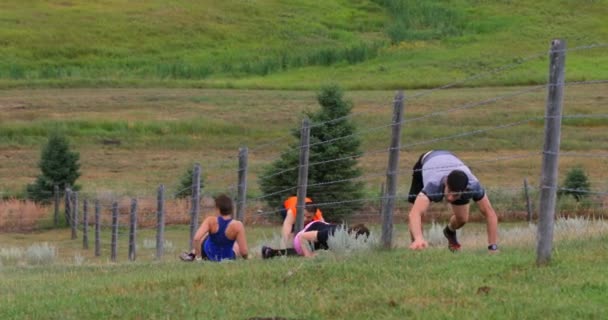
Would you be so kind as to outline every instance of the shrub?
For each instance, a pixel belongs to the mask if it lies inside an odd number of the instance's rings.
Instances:
[[[55,260],[57,256],[56,248],[47,244],[46,242],[42,244],[35,244],[28,247],[25,253],[26,261],[27,259],[28,264],[33,265],[37,265],[52,264]]]
[[[328,239],[327,243],[332,252],[339,254],[346,254],[357,251],[371,250],[379,247],[380,240],[374,233],[370,233],[369,237],[361,236],[357,237],[354,233],[349,234],[345,225],[341,225],[336,230]]]
[[[582,167],[578,166],[569,170],[567,173],[562,190],[560,190],[560,194],[570,195],[574,197],[578,203],[587,196],[590,189],[590,184],[586,174]]]
[[[181,177],[177,187],[178,188],[175,194],[175,198],[184,198],[192,196],[192,188],[193,180],[194,166],[191,166]],[[201,194],[204,186],[202,175],[202,172],[199,179]]]
[[[80,175],[79,168],[80,168],[79,159],[79,153],[71,151],[67,138],[63,135],[57,132],[52,132],[47,143],[43,148],[39,166],[41,173],[37,178],[34,184],[27,185],[27,195],[30,200],[46,202],[51,199],[54,193],[54,187],[57,185],[61,191],[70,185],[73,190],[79,190],[79,186],[74,184]]]
[[[362,203],[355,200],[362,198],[363,183],[353,180],[361,176],[361,172],[357,165],[357,158],[361,155],[359,138],[355,133],[355,127],[348,118],[352,108],[352,103],[344,100],[342,91],[338,86],[330,85],[321,89],[317,97],[318,102],[321,106],[320,111],[305,113],[311,120],[309,163],[319,163],[327,160],[323,165],[317,165],[309,169],[307,196],[317,203],[335,203],[351,201],[348,206],[340,205],[322,207],[324,217],[330,220],[337,220],[345,215],[351,214],[359,209]],[[299,155],[299,141],[282,153],[280,158],[267,167],[259,180],[261,189],[270,205],[278,208],[286,198],[295,194],[298,179]],[[299,139],[300,134],[299,130],[293,130],[293,136]],[[341,158],[340,161],[327,161]],[[332,143],[322,143],[328,140]]]

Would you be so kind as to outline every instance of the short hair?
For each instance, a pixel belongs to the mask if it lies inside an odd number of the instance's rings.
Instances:
[[[233,202],[231,198],[224,194],[219,194],[221,195],[216,196],[214,200],[215,200],[215,205],[217,209],[219,209],[220,214],[224,216],[230,215],[233,214]]]
[[[456,192],[460,192],[465,191],[468,185],[469,180],[468,177],[464,171],[460,170],[454,170],[448,175],[447,180],[447,185],[450,190],[451,191]]]
[[[314,214],[316,214],[318,207],[314,202],[310,201],[311,202],[306,202],[304,207],[307,212]]]
[[[370,232],[368,228],[363,224],[356,224],[356,225],[350,228],[349,228],[347,232],[350,234],[355,233],[355,238],[357,238],[361,235],[365,235],[366,238],[368,238],[370,234]]]

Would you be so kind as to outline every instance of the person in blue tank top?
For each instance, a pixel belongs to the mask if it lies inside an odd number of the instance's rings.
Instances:
[[[486,217],[487,225],[488,249],[490,253],[498,252],[497,241],[498,218],[484,189],[468,167],[457,157],[449,151],[441,150],[434,150],[422,154],[414,166],[411,185],[407,200],[413,205],[409,213],[409,229],[412,241],[409,248],[413,250],[422,250],[428,246],[422,231],[422,216],[427,210],[432,202],[439,202],[445,199],[450,205],[452,212],[449,222],[442,232],[448,241],[448,248],[452,251],[456,251],[462,248],[456,237],[456,230],[464,226],[468,222],[470,208],[469,201],[473,200],[477,205],[481,213]]]
[[[179,257],[185,261],[192,261],[199,257],[204,260],[216,261],[229,260],[233,260],[239,257],[247,259],[248,255],[248,248],[243,223],[233,219],[233,201],[227,196],[222,194],[215,198],[216,211],[216,215],[208,217],[204,220],[194,236],[193,241],[194,251],[189,253],[184,253]]]

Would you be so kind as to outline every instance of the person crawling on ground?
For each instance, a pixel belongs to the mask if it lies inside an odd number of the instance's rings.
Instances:
[[[262,255],[263,259],[272,258],[278,256],[300,256],[311,257],[315,255],[308,244],[311,243],[314,250],[329,250],[328,240],[341,225],[329,223],[322,221],[311,221],[300,231],[294,236],[293,243],[293,248],[283,249],[276,249],[266,246],[262,246]],[[350,234],[354,233],[356,237],[362,236],[369,237],[370,231],[364,224],[358,224],[346,230]],[[306,213],[310,215],[314,214],[317,210],[316,206],[306,206]]]

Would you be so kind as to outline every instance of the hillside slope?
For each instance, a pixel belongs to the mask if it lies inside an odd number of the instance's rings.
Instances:
[[[607,57],[608,29],[608,0],[564,1],[553,0],[534,3],[528,1],[432,0],[422,2],[409,0],[248,1],[161,1],[106,0],[94,2],[82,0],[44,0],[33,2],[7,0],[0,3],[0,87],[27,86],[153,86],[317,89],[321,82],[338,82],[350,89],[424,88],[440,85],[511,63],[525,62],[522,67],[490,78],[471,81],[465,85],[506,85],[538,83],[546,80],[546,59],[527,59],[538,54],[543,58],[552,38],[566,38],[570,47],[595,45],[599,47],[575,51],[568,57],[568,79],[608,79]]]

